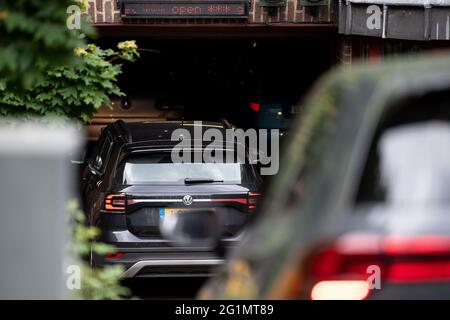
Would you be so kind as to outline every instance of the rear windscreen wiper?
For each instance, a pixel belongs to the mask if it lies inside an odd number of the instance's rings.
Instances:
[[[205,178],[185,178],[184,183],[185,181],[185,184],[205,183],[212,183],[219,182],[223,182],[223,180],[217,180]]]

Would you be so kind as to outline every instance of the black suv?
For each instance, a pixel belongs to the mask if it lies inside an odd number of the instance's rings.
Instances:
[[[187,214],[196,210],[205,211],[220,217],[222,232],[220,245],[224,247],[231,246],[242,237],[242,228],[256,208],[255,204],[260,196],[261,180],[254,165],[250,163],[247,151],[245,161],[237,160],[233,163],[208,163],[203,161],[186,163],[173,163],[171,153],[183,137],[176,141],[172,141],[172,132],[176,129],[187,129],[194,137],[194,130],[218,129],[225,134],[226,129],[232,129],[228,122],[218,123],[204,122],[199,126],[198,122],[174,121],[135,123],[126,123],[120,120],[104,129],[82,174],[82,188],[86,213],[90,225],[99,227],[102,232],[100,241],[115,245],[118,249],[116,254],[104,256],[91,256],[91,265],[121,264],[127,267],[123,277],[182,276],[203,276],[211,274],[211,267],[222,263],[221,259],[213,252],[201,247],[181,248],[161,235],[160,224],[166,215]],[[207,144],[202,143],[199,148],[198,143],[188,150],[194,154],[205,150]],[[223,151],[230,151],[224,147]]]

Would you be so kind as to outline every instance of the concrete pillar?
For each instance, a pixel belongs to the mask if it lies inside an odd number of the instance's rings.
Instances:
[[[67,297],[67,293],[65,281],[66,275],[64,264],[67,260],[68,217],[66,211],[67,200],[73,195],[75,175],[70,160],[72,154],[77,152],[80,142],[79,134],[74,128],[65,126],[58,128],[35,124],[2,125],[0,127],[0,299],[63,299]]]

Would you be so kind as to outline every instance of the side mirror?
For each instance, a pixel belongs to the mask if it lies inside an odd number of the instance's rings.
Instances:
[[[195,212],[190,212],[178,213],[167,215],[161,221],[159,226],[162,236],[167,239],[174,242],[175,245],[189,247],[199,247],[211,249],[215,249],[219,241],[221,234],[221,225],[218,216],[214,213],[203,211],[199,211]]]

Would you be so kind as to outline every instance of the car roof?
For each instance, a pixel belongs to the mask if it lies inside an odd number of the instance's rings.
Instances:
[[[119,120],[112,124],[112,130],[116,132],[117,135],[123,138],[125,143],[129,144],[133,143],[142,143],[148,141],[171,140],[172,132],[177,129],[184,129],[189,131],[193,139],[194,137],[194,129],[201,127],[202,132],[207,129],[212,129],[212,128],[225,131],[225,130],[235,128],[225,120],[221,122],[179,121],[158,121],[136,122],[126,122]]]

